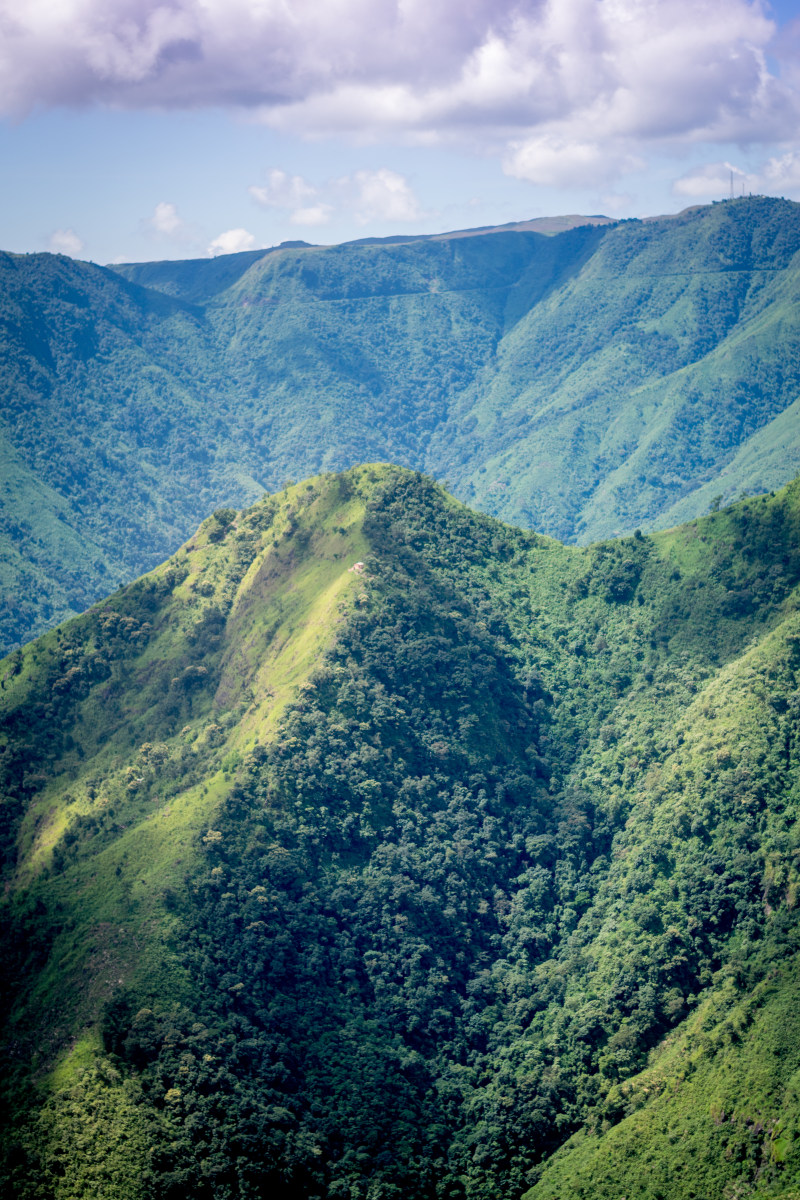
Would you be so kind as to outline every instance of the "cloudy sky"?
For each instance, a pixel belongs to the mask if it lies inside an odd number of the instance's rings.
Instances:
[[[800,198],[800,11],[799,0],[361,0],[26,0],[0,0],[0,248],[16,251],[54,250],[100,262],[200,256],[276,244],[288,238],[327,243],[359,237],[471,227],[568,212],[640,217],[726,197],[730,188]]]

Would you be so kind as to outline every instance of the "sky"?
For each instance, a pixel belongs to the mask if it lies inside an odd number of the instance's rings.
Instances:
[[[436,232],[570,213],[640,218],[749,192],[800,198],[800,0],[362,0],[26,0],[0,0],[0,248],[16,252],[52,251],[103,263],[207,256],[301,240],[324,245],[364,237]]]

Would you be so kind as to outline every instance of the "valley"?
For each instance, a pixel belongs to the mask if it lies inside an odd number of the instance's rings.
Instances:
[[[391,239],[324,247],[297,244],[203,260],[100,267],[53,255],[1,255],[0,412],[4,475],[0,503],[0,645],[10,651],[168,558],[208,514],[221,506],[246,504],[292,480],[372,461],[389,461],[432,474],[472,507],[572,544],[676,525],[742,496],[779,488],[800,471],[797,411],[800,396],[797,310],[800,209],[793,202],[754,196],[649,221],[551,224],[549,233],[535,222],[471,235]]]

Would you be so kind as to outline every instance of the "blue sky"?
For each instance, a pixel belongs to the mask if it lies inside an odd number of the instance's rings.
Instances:
[[[738,0],[411,0],[33,0],[22,13],[16,0],[0,0],[0,247],[14,251],[56,250],[101,262],[199,256],[299,239],[323,243],[394,233],[430,232],[570,212],[631,216],[668,212],[728,195],[732,174],[735,189],[800,198],[800,9],[786,0],[772,5]]]

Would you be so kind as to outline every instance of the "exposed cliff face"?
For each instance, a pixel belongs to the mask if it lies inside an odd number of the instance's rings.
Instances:
[[[0,256],[2,443],[6,465],[0,540],[0,641],[10,649],[167,557],[214,507],[247,503],[295,478],[376,459],[429,471],[474,506],[564,540],[579,542],[682,522],[741,495],[779,487],[800,470],[797,294],[800,208],[791,202],[757,198],[690,210],[676,218],[573,228],[552,236],[525,230],[333,247],[294,247],[199,262],[139,265],[109,270],[48,255]]]
[[[797,890],[800,487],[747,501],[675,530],[577,549],[470,512],[425,478],[394,467],[366,467],[301,483],[242,512],[222,508],[163,566],[2,663],[5,908],[5,1187],[19,1197],[321,1196],[414,1197],[566,1196],[632,1194],[726,1198],[733,1186],[786,1192],[800,1177],[795,1138]]]

